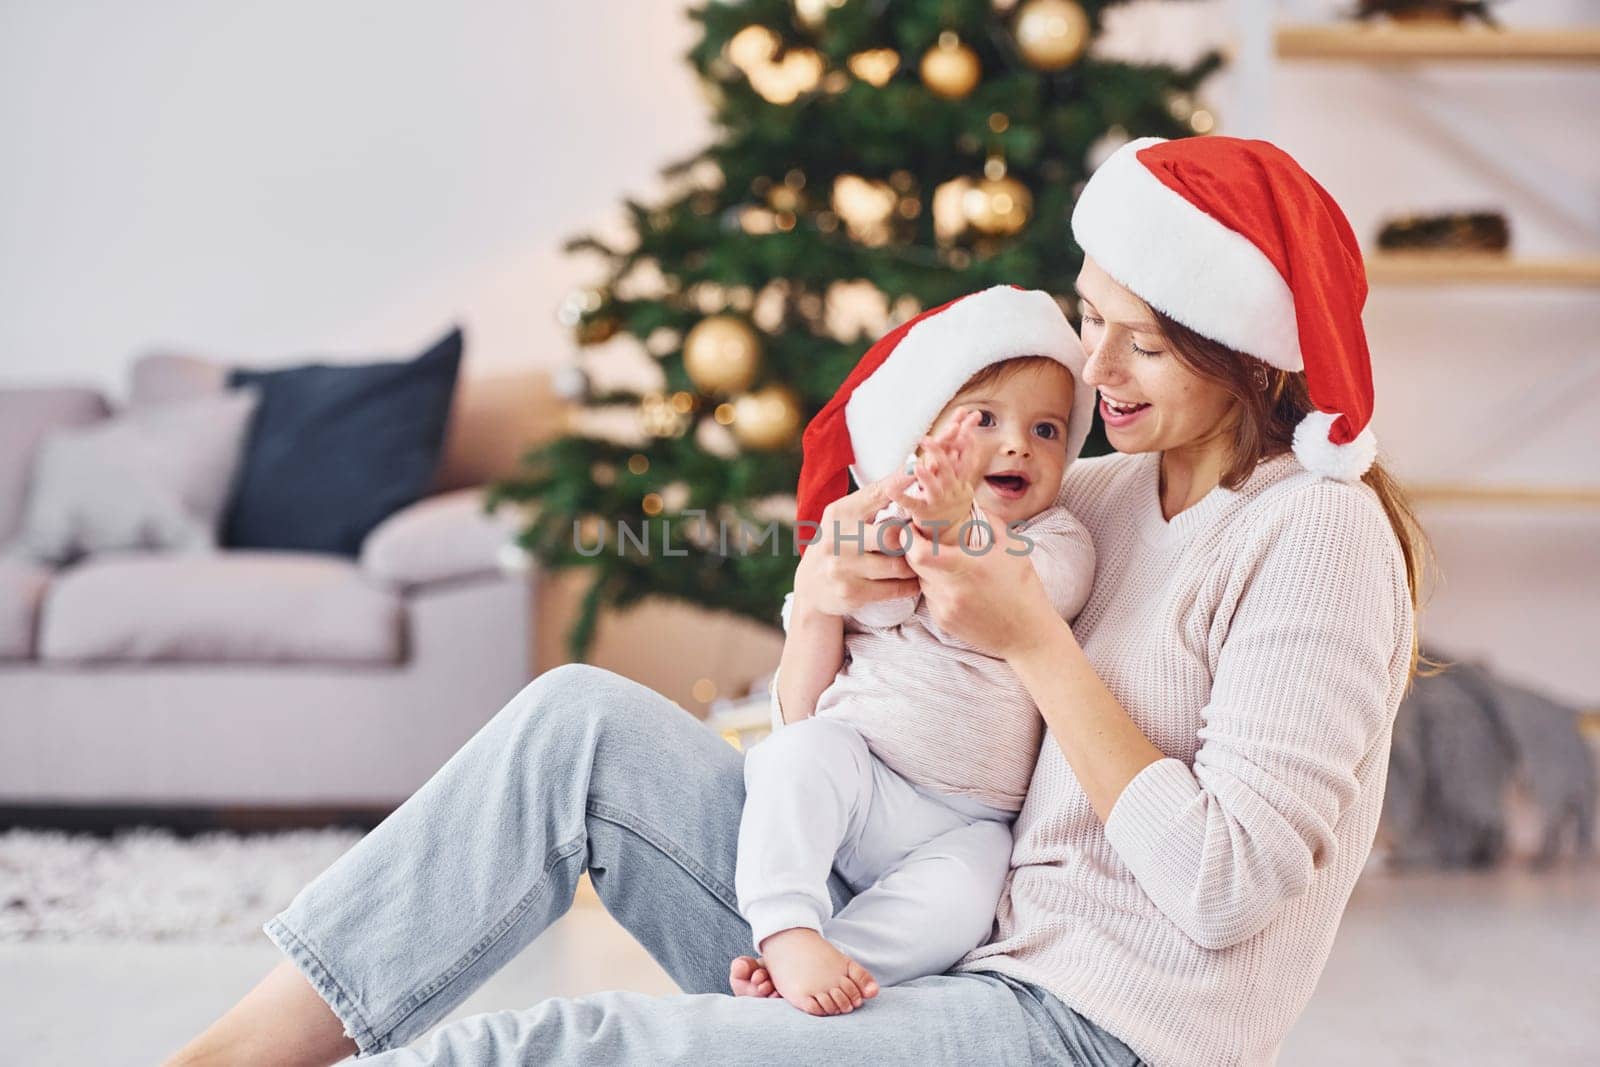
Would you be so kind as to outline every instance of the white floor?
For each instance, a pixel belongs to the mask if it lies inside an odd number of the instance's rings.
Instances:
[[[1358,887],[1318,993],[1285,1046],[1280,1063],[1288,1067],[1543,1064],[1600,1064],[1600,868],[1541,876],[1532,874],[1392,876],[1369,875]],[[253,984],[279,957],[266,940],[250,946],[171,945],[0,944],[0,1026],[7,1065],[152,1065],[204,1025]],[[593,903],[576,909],[476,993],[457,1014],[524,1006],[544,997],[623,987],[662,993],[673,990],[668,978],[601,909]]]

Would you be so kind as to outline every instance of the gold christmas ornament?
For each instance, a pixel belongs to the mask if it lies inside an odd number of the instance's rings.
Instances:
[[[998,179],[986,178],[978,182],[964,194],[962,202],[966,218],[971,227],[981,233],[989,235],[1010,236],[1020,231],[1026,223],[1032,206],[1031,193],[1022,183],[1011,177],[1003,177]]]
[[[691,379],[702,393],[735,393],[747,388],[754,380],[760,368],[761,344],[758,335],[743,319],[728,315],[714,315],[701,320],[691,329],[684,342],[684,360],[686,369]]]
[[[575,331],[576,342],[582,346],[598,345],[614,337],[620,329],[622,323],[613,315],[606,314],[589,317],[580,322]]]
[[[856,53],[847,58],[847,66],[851,73],[861,80],[876,88],[881,88],[889,82],[900,66],[900,55],[892,49],[880,48]]]
[[[731,429],[741,447],[758,450],[776,450],[789,446],[800,429],[801,412],[798,399],[792,390],[783,385],[773,384],[740,396],[734,400],[734,418]]]
[[[976,53],[961,42],[958,36],[951,30],[940,34],[939,42],[922,57],[919,70],[922,80],[931,92],[947,99],[960,99],[970,94],[981,78],[981,65]]]
[[[1025,60],[1034,68],[1045,71],[1060,70],[1072,64],[1083,54],[1090,36],[1089,20],[1083,9],[1072,0],[1028,0],[1018,10],[1014,32],[1020,50]]]

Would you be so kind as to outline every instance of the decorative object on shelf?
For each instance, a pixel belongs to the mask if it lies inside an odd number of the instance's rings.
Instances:
[[[772,450],[785,447],[793,441],[800,427],[801,412],[798,399],[792,390],[780,384],[771,384],[736,398],[733,403],[733,420],[731,429],[735,438],[742,447],[757,450]]]
[[[976,53],[960,41],[959,37],[953,30],[940,33],[938,43],[923,56],[919,69],[922,80],[929,90],[946,99],[954,100],[964,98],[972,92],[981,78],[981,65]]]
[[[1030,66],[1042,71],[1056,71],[1066,68],[1078,60],[1087,48],[1091,30],[1089,19],[1081,6],[1071,0],[1026,0],[1018,10],[1014,30],[1019,49]]]
[[[1505,254],[1510,248],[1509,224],[1504,214],[1496,211],[1476,211],[1426,215],[1415,215],[1384,221],[1377,237],[1378,248],[1386,252],[1417,251],[1460,253],[1465,252]]]
[[[1403,25],[1459,25],[1473,18],[1489,26],[1499,26],[1490,10],[1490,0],[1358,0],[1358,5],[1353,17],[1362,21],[1378,18],[1385,18]]]
[[[684,362],[687,373],[698,389],[707,394],[732,394],[747,388],[754,380],[760,368],[761,344],[758,335],[744,320],[732,315],[714,315],[703,319],[690,330],[684,342]]]

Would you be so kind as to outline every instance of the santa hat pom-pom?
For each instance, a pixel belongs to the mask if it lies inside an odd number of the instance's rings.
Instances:
[[[1313,410],[1303,418],[1295,429],[1293,450],[1302,465],[1311,472],[1343,482],[1357,482],[1375,462],[1377,450],[1376,439],[1370,426],[1363,428],[1353,441],[1338,445],[1329,439],[1329,430],[1338,415]]]

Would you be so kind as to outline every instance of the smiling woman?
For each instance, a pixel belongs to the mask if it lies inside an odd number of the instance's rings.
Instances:
[[[1366,284],[1344,214],[1291,158],[1266,143],[1210,138],[1128,144],[1090,179],[1072,220],[1089,259],[1080,278],[1088,358],[1037,301],[1043,333],[1012,352],[983,351],[983,364],[1042,351],[1083,374],[1072,398],[1060,491],[1044,512],[1095,571],[1085,600],[1064,604],[1038,557],[943,550],[912,523],[904,558],[878,551],[875,518],[906,485],[904,435],[845,417],[850,390],[884,388],[881,408],[916,439],[975,368],[950,359],[947,388],[917,391],[930,365],[891,358],[852,376],[807,432],[801,516],[822,526],[797,568],[777,705],[772,757],[798,736],[829,734],[842,756],[819,767],[816,805],[793,813],[802,829],[841,818],[840,792],[869,772],[868,749],[786,702],[816,679],[794,677],[791,645],[839,668],[846,615],[908,597],[926,626],[1020,699],[1001,708],[1044,736],[1036,767],[981,732],[932,771],[958,773],[981,751],[1027,782],[997,877],[933,878],[916,896],[934,920],[911,926],[856,924],[868,952],[889,938],[952,941],[986,885],[999,884],[987,940],[943,972],[879,986],[836,958],[817,956],[833,981],[802,1012],[773,993],[749,952],[754,931],[734,890],[747,772],[782,759],[748,762],[664,698],[610,673],[574,666],[547,672],[504,708],[421,790],[265,925],[287,960],[178,1061],[328,1063],[353,1050],[389,1063],[582,1062],[602,1052],[614,1062],[689,1061],[1268,1065],[1313,991],[1377,826],[1394,715],[1414,667],[1414,603],[1422,541],[1373,459],[1370,367],[1359,315]],[[692,995],[738,989],[755,995],[559,999],[442,1026],[424,1047],[404,1049],[566,910],[583,870],[608,908]],[[823,867],[765,909],[779,936],[813,940],[813,924],[860,918],[863,883]],[[886,777],[882,795],[958,832],[991,838],[1006,807],[969,797],[963,811]],[[1096,386],[1118,455],[1075,461]],[[996,402],[997,434],[1018,453],[1056,442]],[[938,437],[925,451],[940,462],[967,464],[964,447]],[[866,456],[882,470],[851,493],[846,472]],[[989,457],[989,475],[1033,467]],[[885,679],[889,701],[915,677]],[[933,856],[946,873],[965,849]]]

